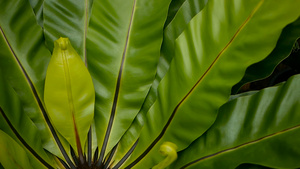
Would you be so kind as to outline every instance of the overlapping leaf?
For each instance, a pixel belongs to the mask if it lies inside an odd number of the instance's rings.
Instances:
[[[135,151],[128,163],[121,167],[151,168],[164,158],[158,155],[159,146],[166,141],[175,142],[181,151],[203,133],[214,122],[218,108],[228,99],[231,87],[239,81],[248,66],[266,57],[275,46],[282,29],[298,17],[297,8],[300,4],[297,0],[282,1],[261,0],[243,1],[233,0],[223,1],[211,0],[205,10],[197,15],[207,1],[187,0],[173,1],[177,6],[169,8],[170,1],[120,0],[95,0],[89,32],[87,30],[92,1],[69,1],[45,0],[45,30],[48,46],[52,50],[52,42],[61,36],[69,37],[82,58],[91,71],[96,89],[96,131],[98,138],[98,145],[101,150],[99,164],[111,165],[110,161],[114,154],[114,148],[126,130],[131,126],[119,144],[115,164],[129,151],[118,167]],[[60,149],[67,148],[62,146],[47,116],[43,102],[44,78],[51,53],[45,48],[42,31],[43,19],[41,14],[43,1],[29,0],[30,4],[26,1],[16,0],[4,1],[0,2],[1,9],[0,14],[0,68],[13,89],[7,90],[0,97],[2,112],[0,128],[16,140],[22,140],[16,144],[22,145],[24,141],[48,162],[44,152],[40,146],[39,139],[35,139],[36,133],[33,125],[27,117],[21,124],[20,119],[27,114],[37,127],[44,148],[62,158],[62,156],[53,140],[53,135]],[[272,167],[280,167],[278,158],[281,154],[272,156],[272,159],[261,162],[255,157],[244,160],[239,151],[254,151],[261,148],[260,145],[251,149],[258,139],[249,144],[250,148],[237,145],[229,156],[225,156],[228,152],[225,146],[225,151],[199,161],[205,165],[237,167],[240,163],[255,163]],[[289,139],[293,132],[299,135],[298,127],[293,126],[276,134],[269,134],[261,140],[275,146],[280,141],[293,145],[300,139]],[[287,26],[274,51],[276,58],[289,52],[287,48],[281,50],[287,42],[291,42],[295,39],[285,40],[284,36],[293,37],[284,33],[294,29]],[[282,156],[287,157],[284,165],[297,164],[291,156],[300,152],[295,148],[293,152],[284,150]],[[190,156],[189,147],[180,157],[174,168],[184,165],[194,159],[185,159],[185,153]],[[30,156],[29,161],[21,164],[26,168],[40,168],[41,160],[32,160]],[[14,106],[17,99],[10,103],[4,98],[10,98],[15,90],[25,110],[20,106]],[[172,22],[168,23],[174,15],[174,11],[165,24],[168,8],[176,10],[176,15]],[[159,53],[163,37],[163,28],[166,24],[160,62],[157,69]],[[239,156],[239,163],[228,164],[226,159]],[[12,131],[14,126],[21,139]],[[221,160],[220,164],[215,164],[214,159]],[[132,121],[138,112],[140,112],[132,125]],[[275,126],[269,131],[277,130],[279,126]],[[109,158],[104,156],[113,150]],[[26,128],[31,134],[24,135]],[[224,120],[236,118],[225,116]],[[140,141],[136,141],[142,130]],[[87,132],[87,127],[79,131]],[[23,145],[27,153],[31,151]],[[147,102],[143,100],[148,93]],[[230,125],[222,121],[223,126]],[[10,120],[13,127],[8,126]],[[154,78],[156,73],[156,79],[152,85]],[[89,115],[88,126],[91,121]],[[63,133],[64,137],[70,133]],[[67,152],[62,151],[66,157]],[[145,122],[146,126],[141,130]],[[19,154],[23,157],[23,151]],[[275,142],[271,140],[276,137]],[[178,9],[182,2],[182,7]],[[192,19],[191,24],[187,24]]]
[[[51,52],[54,46],[54,41],[61,37],[69,38],[73,46],[83,60],[86,62],[86,39],[89,20],[90,12],[91,14],[92,2],[93,0],[44,0],[44,27],[46,43]]]
[[[175,49],[175,41],[187,26],[191,19],[204,8],[207,2],[207,0],[186,0],[182,5],[177,12],[176,15],[172,21],[168,24],[164,30],[164,37],[161,49],[161,54],[159,62],[157,68],[156,76],[154,81],[151,87],[150,91],[142,108],[142,112],[146,113],[155,100],[157,95],[157,88],[159,83],[163,77],[164,77],[168,70],[171,62],[175,54],[174,55]]]
[[[235,169],[271,169],[271,168],[259,165],[253,164],[249,164],[245,163],[240,165]]]
[[[55,130],[52,129],[43,104],[43,93],[46,70],[50,57],[50,53],[44,45],[42,28],[37,23],[32,9],[28,1],[18,0],[13,0],[9,1],[0,1],[1,10],[0,13],[0,35],[1,33],[0,42],[0,67],[5,78],[11,85],[18,95],[24,108],[24,111],[34,123],[37,127],[39,131],[43,146],[49,151],[61,157],[59,150],[51,134]]]
[[[241,86],[249,82],[265,78],[270,75],[277,65],[291,53],[293,46],[295,42],[300,36],[300,18],[298,18],[298,19],[284,28],[278,41],[275,49],[263,60],[259,62],[254,64],[247,68],[245,75],[241,81],[232,88],[232,93],[234,94],[238,91]],[[261,71],[256,71],[259,70]]]
[[[146,98],[141,109],[138,114],[133,123],[129,129],[123,137],[119,145],[118,152],[116,159],[121,159],[131,147],[138,137],[140,133],[140,130],[144,123],[145,116],[149,109],[152,105],[156,99],[157,95],[157,89],[158,85],[161,80],[165,75],[169,68],[172,59],[174,55],[175,47],[175,41],[178,37],[183,31],[186,27],[188,23],[192,18],[194,16],[202,10],[207,2],[207,0],[188,0],[184,2],[178,1],[172,1],[171,5],[178,4],[174,6],[176,6],[183,3],[171,22],[168,24],[164,30],[164,37],[161,50],[161,54],[160,59],[158,63],[156,75],[155,79],[152,84],[149,93]],[[171,6],[170,8],[175,8]]]
[[[38,23],[42,28],[43,26],[43,6],[44,0],[29,0],[30,4],[31,5],[36,17],[36,19]]]
[[[185,150],[179,153],[178,161],[170,168],[217,168],[234,168],[238,166],[242,163],[252,163],[261,165],[272,168],[300,168],[299,158],[300,154],[299,144],[300,140],[299,136],[300,132],[300,97],[299,99],[300,90],[299,86],[300,82],[300,76],[298,75],[289,79],[286,83],[279,86],[265,89],[255,94],[248,96],[238,98],[231,101],[222,106],[219,111],[219,115],[213,126],[202,136],[195,141]]]
[[[124,166],[131,167],[144,167],[148,168],[161,161],[162,157],[157,156],[158,149],[161,144],[166,141],[170,141],[177,144],[179,151],[183,149],[208,129],[215,119],[218,108],[227,101],[230,94],[231,87],[242,78],[244,72],[248,66],[261,60],[269,54],[275,46],[282,30],[285,26],[298,18],[299,14],[294,6],[300,2],[295,1],[291,1],[284,3],[275,3],[269,0],[245,1],[225,1],[219,2],[213,0],[208,2],[207,6],[197,15],[193,18],[188,27],[180,36],[176,42],[176,46],[175,56],[171,64],[169,71],[161,82],[158,88],[158,98],[148,112],[146,122],[139,140],[130,161]],[[256,25],[264,23],[263,28]]]
[[[45,152],[41,143],[41,139],[37,129],[33,122],[28,118],[27,114],[24,113],[23,108],[16,94],[12,88],[11,88],[3,77],[0,69],[0,91],[1,95],[0,100],[0,129],[5,132],[16,141],[23,145],[32,155],[36,160],[34,161],[40,161],[40,163],[46,166],[51,168],[51,162]]]
[[[30,163],[26,153],[23,148],[19,145],[11,138],[5,133],[4,132],[0,130],[0,149],[1,147],[0,156],[0,163],[2,163],[5,168],[6,169],[14,169],[18,168],[22,169],[33,168]]]
[[[164,21],[166,19],[169,0],[165,1],[157,0],[152,1],[136,0],[122,1],[124,0],[95,0],[93,4],[93,9],[88,32],[87,47],[88,61],[89,69],[93,78],[96,92],[96,96],[95,119],[99,148],[102,147],[100,161],[104,158],[104,154],[106,154],[115,146],[138,112],[155,76],[156,70],[162,38]]]

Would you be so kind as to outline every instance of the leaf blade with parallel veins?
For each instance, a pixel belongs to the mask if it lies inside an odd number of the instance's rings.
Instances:
[[[212,127],[203,135],[196,140],[186,149],[179,153],[179,157],[176,163],[174,163],[173,168],[200,168],[203,166],[210,168],[234,168],[243,163],[250,163],[257,164],[273,168],[300,168],[299,158],[300,152],[299,146],[300,124],[300,103],[299,91],[300,75],[292,76],[287,82],[278,86],[264,89],[254,94],[237,98],[225,104],[220,108],[218,118]]]
[[[169,71],[159,85],[158,94],[158,98],[148,112],[147,116],[147,120],[140,136],[137,146],[128,163],[127,168],[136,167],[151,167],[159,162],[162,158],[156,155],[159,145],[166,141],[171,141],[177,145],[179,151],[185,148],[195,139],[204,133],[213,123],[217,115],[218,108],[227,101],[230,95],[230,90],[233,85],[241,79],[246,68],[250,65],[261,60],[269,54],[275,46],[281,32],[286,25],[296,20],[299,15],[294,5],[297,1],[282,3],[274,3],[270,0],[242,1],[235,0],[218,2],[211,0],[201,12],[193,18],[186,30],[179,37],[176,42],[176,55],[173,59]],[[256,26],[264,22],[264,27]]]
[[[83,147],[86,141],[88,132],[93,120],[95,95],[92,80],[84,63],[78,54],[72,47],[69,40],[66,38],[60,38],[55,42],[55,46],[52,57],[49,64],[46,77],[45,86],[45,102],[48,113],[55,127],[70,144],[75,150],[77,147],[77,152],[79,155],[83,155]]]
[[[62,155],[60,151],[61,143],[53,128],[53,127],[46,113],[43,100],[44,82],[46,73],[46,69],[50,59],[51,54],[44,44],[43,33],[42,28],[37,23],[32,9],[28,1],[16,0],[9,1],[0,1],[2,9],[0,12],[0,44],[1,48],[0,53],[0,67],[6,80],[8,81],[19,97],[23,105],[24,111],[35,124],[39,130],[42,143],[45,149],[57,156],[62,158]]]
[[[163,25],[167,14],[167,10],[170,0],[164,1],[157,0],[153,1],[133,0],[95,0],[93,4],[93,8],[98,10],[93,10],[89,26],[87,44],[88,63],[90,71],[94,81],[96,92],[95,121],[99,148],[102,148],[100,155],[101,160],[113,149],[129,126],[141,107],[155,76],[156,70],[162,38],[163,29]]]
[[[61,37],[68,37],[72,44],[75,49],[84,62],[87,64],[86,45],[87,32],[89,21],[93,0],[66,0],[62,1],[58,0],[44,0],[43,17],[44,15],[44,32],[47,46],[52,52],[54,45],[54,41]]]
[[[27,149],[37,161],[39,161],[48,168],[53,168],[51,162],[52,162],[48,156],[43,148],[40,136],[40,134],[37,129],[33,122],[32,122],[24,111],[19,99],[15,92],[12,88],[3,77],[1,70],[0,71],[0,92],[3,97],[0,97],[0,129],[6,133],[11,137],[17,142],[23,145],[23,147]]]

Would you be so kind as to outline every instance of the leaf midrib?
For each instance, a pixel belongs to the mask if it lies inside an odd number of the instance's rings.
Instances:
[[[72,168],[74,167],[63,146],[59,139],[57,134],[53,126],[50,121],[43,104],[39,96],[33,83],[29,77],[23,66],[17,57],[14,51],[5,34],[1,26],[0,27],[0,31],[12,55],[17,63],[18,66],[25,77],[26,81],[29,86],[37,104],[40,109],[46,123],[56,143],[65,159]]]
[[[122,76],[124,65],[128,47],[130,36],[133,20],[135,12],[136,4],[136,0],[134,0],[132,9],[131,14],[129,25],[127,32],[125,44],[122,56],[122,58],[118,75],[117,82],[115,90],[115,93],[111,110],[109,122],[105,135],[105,136],[102,147],[99,160],[98,163],[98,165],[103,161],[105,153],[109,138],[112,128],[113,122],[115,118],[115,116],[118,100],[120,87]]]
[[[81,146],[80,138],[77,127],[76,120],[76,115],[73,97],[72,91],[71,78],[69,66],[68,59],[66,55],[66,50],[62,50],[62,57],[64,72],[64,77],[65,75],[67,93],[69,108],[69,110],[71,114],[72,122],[73,123],[75,139],[78,153],[78,155],[82,164],[83,164],[84,160],[83,158],[83,154]]]
[[[180,168],[183,169],[197,163],[217,156],[230,151],[234,151],[244,147],[252,145],[264,140],[269,139],[270,139],[279,135],[284,134],[291,131],[295,130],[300,129],[300,125],[296,125],[296,126],[282,130],[266,136],[258,138],[258,139],[244,143],[241,144],[234,147],[219,151],[215,153],[208,155],[207,155],[203,157],[193,161],[187,164]]]
[[[169,119],[159,135],[158,136],[142,154],[126,167],[127,168],[131,168],[136,165],[139,161],[143,159],[159,141],[163,136],[171,123],[176,114],[177,111],[182,104],[191,94],[194,90],[200,83],[212,68],[219,59],[224,52],[226,51],[236,38],[253,16],[263,4],[264,0],[261,0],[252,11],[250,14],[236,32],[230,40],[213,61],[211,64],[204,73],[195,84],[191,89],[177,105],[173,111]]]
[[[39,161],[46,167],[49,169],[55,169],[47,162],[32,148],[22,137],[17,130],[13,125],[9,119],[6,115],[1,107],[0,108],[0,113],[3,117],[5,121],[6,121],[8,125],[15,135],[27,150]]]
[[[83,46],[84,62],[86,67],[88,67],[87,59],[86,44],[87,33],[88,25],[88,4],[89,0],[85,0],[85,9],[84,24],[84,29],[83,42]]]

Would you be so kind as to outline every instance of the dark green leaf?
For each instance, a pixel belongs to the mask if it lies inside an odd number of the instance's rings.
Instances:
[[[83,60],[86,62],[86,39],[90,13],[91,13],[92,3],[93,0],[45,0],[44,5],[44,28],[47,47],[52,51],[54,46],[54,41],[61,37],[69,38],[73,46]]]
[[[168,15],[167,20],[166,18],[165,26],[167,26],[173,19],[182,5],[186,0],[172,0],[169,6]]]
[[[156,99],[157,95],[157,89],[158,85],[161,80],[165,75],[169,68],[171,60],[174,56],[175,49],[175,41],[178,37],[183,31],[186,27],[188,23],[192,18],[194,16],[202,10],[206,4],[208,0],[186,0],[178,11],[176,15],[170,24],[165,28],[164,33],[164,39],[162,45],[161,54],[160,59],[158,64],[157,73],[154,81],[143,105],[137,116],[127,132],[123,137],[125,137],[120,141],[119,151],[117,159],[121,159],[124,155],[130,148],[134,143],[139,135],[141,127],[143,126],[146,114]],[[173,4],[180,3],[176,1],[172,1]]]
[[[272,168],[261,166],[262,165],[248,164],[242,164],[240,165],[236,168],[234,169],[270,169]]]
[[[246,83],[265,78],[271,74],[274,70],[277,65],[290,54],[297,38],[300,37],[300,16],[298,19],[284,28],[276,45],[276,48],[263,60],[248,67],[244,76],[242,80],[232,88],[232,92],[233,94],[237,93],[240,87]]]
[[[175,41],[187,26],[191,19],[204,8],[207,2],[207,0],[186,0],[183,4],[178,11],[176,15],[169,25],[165,28],[164,33],[164,37],[161,50],[161,54],[160,59],[158,65],[156,77],[151,87],[150,91],[142,108],[142,113],[147,113],[147,112],[152,105],[155,100],[157,96],[157,88],[159,83],[163,77],[164,77],[168,70],[171,62],[173,58],[175,55]]]
[[[44,45],[43,34],[41,27],[37,23],[31,7],[28,1],[20,0],[12,0],[8,1],[0,1],[1,10],[0,11],[0,68],[3,74],[18,95],[22,103],[25,112],[38,128],[43,146],[49,151],[61,157],[61,155],[57,146],[51,134],[54,130],[51,131],[51,125],[43,105],[43,96],[44,82],[47,66],[50,59],[50,53]]]
[[[20,142],[29,152],[33,154],[34,157],[46,166],[51,167],[51,163],[42,146],[41,141],[40,135],[36,127],[33,123],[24,112],[22,108],[21,104],[16,94],[12,88],[11,88],[3,77],[0,69],[0,92],[2,96],[0,99],[0,116],[1,122],[0,129],[8,134],[18,142]]]
[[[179,151],[185,148],[195,139],[204,133],[212,124],[216,117],[218,108],[227,101],[230,95],[231,87],[242,78],[244,72],[248,66],[265,58],[274,48],[282,30],[286,25],[298,19],[299,13],[295,4],[300,5],[300,2],[295,0],[291,2],[282,3],[275,3],[271,0],[239,1],[223,1],[211,0],[203,10],[197,15],[192,20],[185,31],[177,38],[175,45],[175,56],[171,63],[170,69],[166,75],[162,80],[158,88],[158,98],[149,110],[145,124],[143,128],[137,145],[127,166],[141,168],[139,167],[149,168],[161,161],[162,157],[157,155],[160,146],[163,142],[168,141],[175,143],[178,147]],[[265,26],[257,26],[263,23]]]
[[[36,17],[36,19],[38,23],[42,28],[43,26],[43,6],[44,0],[29,0],[30,4],[32,7]]]
[[[162,38],[164,21],[165,21],[170,0],[138,1],[140,0],[94,0],[93,9],[92,13],[88,32],[87,47],[88,61],[89,69],[93,78],[96,92],[95,122],[99,148],[102,147],[100,157],[101,161],[104,157],[117,143],[129,126],[141,107],[144,99],[147,94],[155,76],[156,70]]]
[[[238,98],[227,103],[220,108],[218,118],[212,127],[202,136],[195,141],[185,150],[179,153],[178,161],[171,168],[209,168],[213,169],[226,168],[231,169],[236,167],[242,163],[252,163],[261,165],[272,168],[300,168],[300,162],[299,160],[300,152],[299,144],[300,140],[300,90],[299,86],[300,82],[300,74],[289,79],[286,83],[279,86],[265,89],[253,95]]]

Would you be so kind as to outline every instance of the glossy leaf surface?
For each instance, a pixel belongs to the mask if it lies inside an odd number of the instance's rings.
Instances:
[[[208,154],[218,152],[202,160],[202,152],[193,157],[189,151],[196,152],[198,145],[186,149],[196,138],[205,138],[215,120],[220,106],[229,100],[233,103],[237,102],[235,98],[253,98],[252,105],[258,104],[258,107],[249,106],[246,110],[257,112],[260,107],[274,112],[291,103],[286,103],[285,94],[283,99],[270,97],[265,103],[274,101],[275,108],[263,108],[268,104],[256,103],[261,98],[256,96],[260,93],[252,92],[230,97],[230,89],[242,78],[247,67],[276,52],[270,60],[274,61],[289,52],[290,45],[296,36],[299,0],[280,1],[276,0],[228,0],[224,1],[212,0],[126,0],[93,0],[75,1],[69,0],[0,0],[0,129],[25,150],[30,166],[24,164],[26,168],[144,168],[178,168],[194,160],[198,155],[203,169],[210,165],[219,168],[294,168],[298,167],[291,156],[299,156],[299,149],[295,146],[286,150],[277,142],[294,145],[300,142],[299,138],[289,139],[300,134],[297,126],[281,130],[280,127],[285,115],[273,117],[271,113],[261,119],[252,117],[248,112],[237,131],[250,131],[248,124],[255,129],[264,128],[253,135],[268,132],[262,139],[247,140],[248,135],[244,134],[240,140],[233,140],[230,132],[226,132],[221,140],[216,133],[211,134],[213,140],[217,138],[222,145],[215,144],[217,148],[207,150]],[[56,66],[49,65],[51,82],[46,84],[46,93],[44,97],[44,81],[54,42],[59,36],[68,37],[74,45],[73,55],[77,50],[80,54],[71,60],[82,64],[69,64],[68,58],[60,60]],[[175,165],[169,166],[177,157],[175,147],[166,159],[159,151],[164,142],[174,142],[181,154]],[[261,162],[253,155],[269,148],[273,158]],[[91,78],[85,76],[86,66],[91,73],[96,92],[96,96],[92,90],[85,91],[85,85],[92,86]],[[273,147],[253,146],[259,141],[270,143]],[[95,106],[90,99],[83,99],[86,95],[97,97]],[[83,163],[79,164],[77,159],[81,149],[84,151],[82,156]],[[275,120],[252,124],[256,120],[277,118]],[[93,129],[89,137],[89,145],[86,141],[88,129]],[[226,127],[231,125],[230,121],[219,124]],[[40,14],[45,11],[45,29],[43,29],[44,18]],[[261,66],[264,73],[272,69]],[[77,152],[70,153],[70,144]],[[231,141],[234,142],[229,147],[223,146]],[[48,113],[44,105],[45,97],[47,102]],[[237,118],[224,116],[218,118],[231,119]],[[74,94],[81,98],[74,102]],[[50,52],[45,46],[45,35]],[[4,168],[3,163],[0,157],[0,168]],[[270,61],[264,61],[260,63],[268,65]],[[287,85],[285,92],[290,88],[294,85]],[[95,119],[91,110],[95,107]],[[61,49],[65,49],[67,45],[61,44]],[[255,76],[261,73],[256,69]],[[60,162],[53,154],[61,158]],[[75,72],[71,77],[69,72]],[[271,141],[276,137],[276,143]],[[242,143],[244,139],[248,145]],[[52,119],[47,118],[49,113]],[[217,164],[214,160],[222,162]],[[231,161],[236,158],[238,162]]]
[[[164,77],[168,70],[172,59],[173,59],[175,50],[175,41],[178,37],[183,31],[186,27],[188,23],[196,14],[202,10],[207,2],[207,0],[186,0],[185,2],[177,1],[176,2],[172,1],[171,6],[173,2],[173,6],[169,7],[174,9],[174,3],[178,4],[183,3],[179,10],[177,12],[173,19],[164,30],[164,37],[162,45],[161,53],[157,68],[156,76],[151,86],[149,93],[146,98],[141,109],[138,114],[133,123],[123,137],[120,142],[116,159],[117,161],[123,157],[137,139],[140,133],[140,129],[144,124],[145,117],[149,109],[153,104],[156,99],[157,95],[157,88],[160,81]]]
[[[0,100],[0,130],[5,132],[16,141],[23,145],[27,150],[33,154],[32,156],[35,158],[35,161],[39,161],[46,166],[51,167],[51,162],[43,148],[41,141],[40,135],[36,127],[33,122],[32,122],[24,111],[22,106],[15,92],[9,85],[3,77],[0,69],[0,91],[1,95]]]
[[[43,146],[49,151],[61,157],[59,150],[52,137],[50,129],[48,126],[49,122],[43,105],[44,81],[46,73],[46,69],[51,56],[44,44],[43,36],[43,32],[41,28],[37,23],[32,9],[28,1],[18,0],[12,0],[8,1],[0,1],[1,10],[0,11],[0,68],[4,76],[16,92],[20,99],[24,109],[24,111],[37,127],[39,131]]]
[[[148,112],[145,125],[141,132],[140,138],[129,163],[128,167],[151,167],[161,161],[161,157],[156,155],[161,144],[166,141],[171,141],[177,145],[179,151],[183,149],[208,129],[215,120],[218,108],[227,101],[230,94],[231,87],[242,78],[244,72],[248,66],[261,60],[269,54],[275,46],[281,32],[284,27],[298,18],[299,14],[294,6],[300,2],[296,1],[290,1],[286,3],[275,3],[269,0],[243,1],[223,1],[221,2],[212,0],[208,2],[206,7],[197,15],[193,18],[186,30],[178,38],[175,45],[176,50],[169,71],[161,82],[158,88],[158,98]],[[265,27],[257,27],[261,23],[265,23]]]
[[[164,31],[164,37],[162,45],[160,61],[159,60],[158,71],[157,73],[160,78],[160,79],[164,76],[168,69],[171,61],[172,59],[175,55],[175,41],[184,30],[193,17],[197,14],[204,8],[208,1],[209,0],[186,0],[181,6],[177,12],[173,19],[166,27]]]
[[[45,103],[49,116],[55,127],[70,144],[75,149],[84,146],[87,138],[87,134],[91,125],[93,119],[95,94],[91,77],[84,63],[72,46],[68,38],[59,38],[55,43],[53,54],[48,66],[45,84]]]
[[[220,168],[234,168],[238,166],[242,163],[252,163],[261,165],[272,168],[300,168],[300,163],[299,159],[300,153],[299,144],[300,140],[299,136],[300,132],[300,97],[299,99],[300,90],[299,86],[300,82],[300,76],[298,75],[289,79],[286,83],[279,86],[265,89],[253,95],[238,98],[227,103],[220,108],[219,115],[213,126],[202,136],[195,141],[185,150],[179,153],[178,161],[170,168]]]
[[[164,77],[168,70],[171,62],[173,58],[175,55],[175,41],[187,26],[191,19],[204,8],[207,2],[207,0],[186,0],[179,9],[171,22],[166,27],[164,30],[164,37],[161,49],[161,54],[157,68],[157,71],[155,79],[151,87],[150,94],[148,95],[144,104],[141,111],[145,113],[146,113],[155,100],[157,95],[157,88],[159,83],[163,77]]]
[[[44,0],[44,28],[47,47],[52,51],[54,46],[54,41],[61,37],[67,37],[71,40],[72,45],[78,53],[81,58],[86,62],[86,39],[89,20],[89,15],[91,11],[92,4],[92,0]]]
[[[265,78],[271,74],[274,70],[277,65],[291,53],[293,46],[295,43],[296,39],[300,37],[300,18],[298,18],[298,19],[284,28],[274,50],[267,57],[261,61],[252,65],[248,68],[247,69],[245,74],[242,80],[232,88],[232,94],[236,93],[241,86],[249,82]],[[256,71],[259,70],[261,71]]]
[[[163,1],[159,0],[150,1],[140,0],[95,0],[89,26],[87,44],[88,63],[95,87],[96,93],[95,121],[99,148],[102,148],[101,158],[113,148],[130,125],[142,105],[144,99],[148,92],[155,75],[162,38],[164,21],[167,15],[167,11],[170,0]]]
[[[42,28],[43,26],[43,8],[44,0],[29,0],[30,5],[31,5],[36,17],[36,19],[38,23]]]

